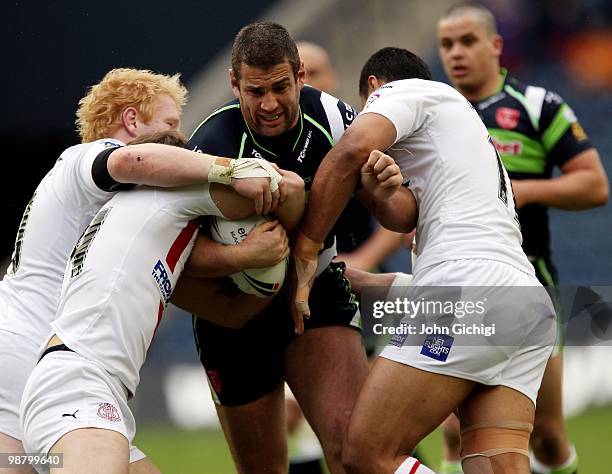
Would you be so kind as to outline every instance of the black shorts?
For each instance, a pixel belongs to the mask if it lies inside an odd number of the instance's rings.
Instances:
[[[284,355],[286,347],[296,336],[293,322],[287,303],[287,296],[282,290],[266,309],[256,316],[241,329],[228,329],[194,316],[194,334],[200,360],[204,366],[215,401],[223,406],[240,406],[256,400],[273,391],[284,379]],[[332,262],[315,281],[309,299],[311,317],[305,320],[305,330],[319,327],[340,326],[351,326],[360,331],[360,323],[357,300],[351,291],[350,283],[344,276],[345,264]]]

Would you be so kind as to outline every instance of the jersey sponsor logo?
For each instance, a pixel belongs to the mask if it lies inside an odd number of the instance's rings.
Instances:
[[[311,140],[312,134],[312,130],[309,130],[307,135],[303,149],[300,152],[297,159],[298,162],[303,163],[303,161],[306,156],[306,152]]]
[[[502,142],[494,137],[492,137],[493,142],[497,151],[501,154],[507,155],[518,156],[522,154],[523,148],[523,143],[519,141]]]
[[[356,115],[354,109],[348,104],[344,104],[346,108],[344,115],[345,128],[352,123]]]
[[[449,335],[441,334],[439,335],[429,335],[425,340],[420,352],[420,354],[442,362],[446,361],[455,338]]]
[[[507,129],[514,129],[518,125],[520,116],[520,112],[519,110],[506,107],[501,107],[496,110],[496,121],[502,128]]]
[[[544,101],[548,103],[555,104],[559,104],[563,103],[563,99],[557,94],[555,92],[547,91]]]
[[[571,128],[572,133],[576,139],[577,141],[582,142],[587,140],[588,138],[584,130],[577,120],[576,122],[572,123]]]
[[[163,300],[166,304],[168,302],[172,294],[172,284],[169,277],[169,273],[166,268],[164,263],[159,259],[153,268],[151,275],[155,281],[157,285]]]
[[[113,422],[120,422],[121,418],[116,407],[110,403],[99,403],[98,405],[97,416],[105,420]]]

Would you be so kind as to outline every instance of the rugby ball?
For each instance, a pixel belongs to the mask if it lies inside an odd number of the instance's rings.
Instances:
[[[287,272],[288,264],[287,258],[273,266],[265,268],[261,268],[247,269],[229,276],[235,284],[242,292],[260,297],[266,297],[271,296],[278,292],[282,286]],[[265,216],[253,215],[249,217],[241,220],[230,221],[220,217],[212,216],[211,221],[211,236],[214,241],[228,245],[235,245],[240,243],[252,230],[256,226],[268,220]]]

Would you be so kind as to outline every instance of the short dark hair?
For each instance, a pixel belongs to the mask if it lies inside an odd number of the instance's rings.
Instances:
[[[432,78],[431,73],[428,67],[422,59],[413,53],[405,49],[394,47],[385,47],[372,55],[366,62],[361,71],[359,82],[359,93],[361,97],[367,97],[368,93],[368,77],[372,75],[386,82],[391,82],[397,80],[413,78],[431,80]]]
[[[447,9],[444,14],[440,19],[441,20],[459,18],[471,14],[476,15],[478,20],[481,22],[488,35],[493,35],[498,34],[498,32],[495,18],[491,10],[479,2],[473,1],[467,1],[462,3],[454,5]]]
[[[232,51],[231,64],[236,79],[240,80],[240,68],[242,63],[252,67],[268,69],[284,62],[288,61],[296,78],[300,65],[300,58],[295,42],[286,29],[280,24],[269,22],[256,22],[241,28],[234,41]]]

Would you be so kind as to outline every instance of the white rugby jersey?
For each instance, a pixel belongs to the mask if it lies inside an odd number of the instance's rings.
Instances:
[[[0,285],[0,328],[23,335],[39,346],[50,331],[50,322],[55,318],[66,263],[76,242],[95,214],[115,193],[102,190],[96,184],[92,176],[92,166],[96,156],[107,148],[122,146],[122,142],[112,139],[105,139],[70,147],[63,152],[53,167],[41,181],[25,210],[20,224],[10,265]]]
[[[56,319],[52,323],[53,331],[69,348],[104,367],[109,373],[119,378],[133,395],[139,382],[139,372],[156,329],[192,248],[198,227],[195,219],[202,215],[223,216],[212,200],[206,184],[179,188],[155,188],[143,186],[116,194],[95,216],[74,249],[67,267]]]
[[[471,105],[461,94],[446,84],[421,79],[408,79],[385,84],[371,94],[362,113],[377,113],[389,119],[395,126],[397,133],[395,143],[386,151],[397,161],[408,187],[414,192],[419,212],[416,236],[418,252],[415,268],[415,275],[421,269],[444,261],[463,259],[490,259],[506,262],[532,274],[533,270],[521,248],[521,234],[515,211],[511,183],[484,125]]]

